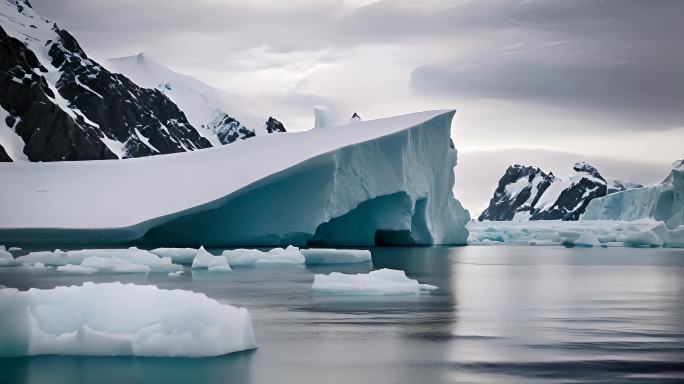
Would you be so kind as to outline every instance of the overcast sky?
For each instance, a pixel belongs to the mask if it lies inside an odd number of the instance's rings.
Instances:
[[[72,32],[91,56],[103,58],[133,55],[143,51],[169,67],[251,100],[262,114],[278,116],[291,129],[309,129],[313,123],[311,105],[328,104],[346,120],[354,111],[366,119],[430,109],[453,108],[459,109],[452,134],[459,150],[467,152],[508,148],[536,148],[667,164],[684,153],[684,1],[632,0],[511,0],[420,0],[394,1],[344,0],[177,1],[159,0],[30,0],[39,13]]]

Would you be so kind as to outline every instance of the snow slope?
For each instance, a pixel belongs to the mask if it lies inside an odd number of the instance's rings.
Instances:
[[[256,348],[250,315],[246,309],[224,305],[202,294],[181,290],[163,290],[151,285],[144,286],[118,283],[97,284],[86,282],[81,286],[59,287],[53,289],[20,291],[13,289],[0,289],[0,356],[27,356],[50,354],[73,355],[195,357],[217,356],[243,350]]]
[[[271,245],[312,243],[338,245],[409,244],[464,244],[467,238],[468,213],[452,195],[457,152],[449,146],[451,122],[455,111],[443,110],[424,112],[278,136],[267,135],[225,146],[201,151],[119,161],[98,161],[43,163],[2,163],[0,169],[0,239],[8,243],[39,242],[153,243],[167,245]],[[278,153],[278,162],[264,157],[263,153]],[[235,168],[226,168],[226,164],[243,164]]]
[[[191,124],[197,128],[198,132],[211,141],[212,145],[217,146],[224,144],[220,141],[215,132],[208,128],[209,123],[216,120],[217,116],[224,114],[231,116],[241,123],[241,126],[260,134],[267,134],[265,124],[268,117],[260,117],[248,110],[246,103],[237,96],[214,88],[205,83],[190,76],[176,72],[158,62],[145,53],[133,56],[110,59],[104,64],[112,71],[121,73],[143,87],[158,89],[173,101],[185,114]]]
[[[655,186],[635,189],[618,192],[590,202],[581,220],[635,220],[643,218],[651,218],[664,222],[668,227],[673,228],[684,225],[684,166],[682,161],[676,161],[672,166],[671,172],[661,184]]]

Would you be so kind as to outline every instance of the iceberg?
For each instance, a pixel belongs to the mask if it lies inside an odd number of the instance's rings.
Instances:
[[[173,263],[170,257],[159,257],[147,251],[132,247],[127,249],[90,249],[63,251],[58,249],[52,252],[48,251],[32,252],[27,255],[18,257],[15,261],[27,265],[41,263],[48,266],[81,266],[87,269],[69,268],[57,268],[57,271],[72,272],[92,270],[113,273],[136,273],[159,272],[168,272],[182,270],[182,266]]]
[[[647,218],[651,218],[663,222],[671,229],[684,225],[684,160],[673,163],[669,176],[660,184],[655,186],[628,190],[617,192],[598,199],[591,200],[581,220],[618,220],[629,221]]]
[[[468,236],[465,225],[470,215],[453,196],[454,176],[457,154],[450,146],[450,131],[455,110],[423,112],[283,135],[266,135],[230,145],[198,151],[116,161],[97,161],[0,164],[3,183],[0,196],[0,242],[29,244],[137,244],[175,246],[279,246],[290,245],[343,246],[465,244]],[[278,161],[273,161],[266,153],[278,153]],[[241,164],[227,169],[225,164]]]
[[[227,259],[231,267],[253,267],[266,266],[289,265],[299,265],[304,264],[305,258],[298,247],[289,246],[286,248],[276,248],[272,249],[267,252],[263,252],[255,249],[245,249],[227,250],[223,252],[223,256]]]
[[[332,295],[357,296],[396,295],[417,295],[422,291],[431,291],[439,288],[432,285],[418,283],[418,281],[408,278],[404,271],[387,269],[380,269],[364,274],[346,274],[334,272],[327,275],[321,274],[315,274],[312,288],[315,294]]]
[[[467,225],[470,232],[468,243],[472,245],[489,245],[502,244],[535,245],[598,246],[626,246],[630,247],[657,246],[677,248],[684,247],[684,225],[674,229],[670,229],[662,222],[650,218],[631,221],[602,220],[588,221],[545,221],[511,222],[507,221],[495,222],[471,222]]]
[[[81,286],[60,287],[45,290],[31,289],[27,291],[5,288],[0,290],[0,356],[28,356],[50,354],[73,355],[115,356],[198,357],[215,356],[256,348],[250,315],[246,309],[224,305],[202,294],[181,290],[165,290],[149,285],[124,284],[116,282],[103,284],[85,283]]]
[[[215,256],[210,253],[203,248],[205,247],[200,247],[195,256],[192,263],[192,269],[206,269],[212,272],[226,272],[231,270],[231,269],[225,257],[221,256]]]
[[[305,259],[306,265],[325,264],[339,264],[356,263],[371,262],[371,252],[367,250],[341,249],[310,249],[302,249],[301,251]]]

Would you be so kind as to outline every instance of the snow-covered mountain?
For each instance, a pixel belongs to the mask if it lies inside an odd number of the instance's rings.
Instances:
[[[662,183],[655,186],[622,191],[592,201],[588,206],[581,220],[636,220],[644,218],[651,218],[665,223],[668,227],[673,228],[684,225],[684,160],[677,160],[672,165],[670,173]]]
[[[278,246],[286,244],[348,245],[465,244],[468,234],[464,224],[471,218],[452,193],[457,155],[449,140],[454,110],[424,112],[282,135],[263,135],[232,145],[201,151],[110,162],[0,163],[3,184],[0,190],[0,201],[13,203],[0,205],[0,243],[70,242],[101,243],[135,242],[174,245],[269,245]],[[263,154],[278,153],[278,162]],[[226,176],[206,178],[208,174],[221,174]],[[235,168],[225,164],[241,164]]]
[[[53,23],[40,17],[26,0],[1,0],[0,5],[0,161],[50,161],[111,159],[137,157],[188,151],[211,147],[254,136],[254,128],[247,128],[244,122],[250,119],[246,114],[240,121],[226,111],[224,101],[217,101],[220,93],[189,77],[177,74],[156,63],[150,64],[148,58],[140,57],[151,74],[142,85],[121,74],[112,72],[87,56],[73,36]],[[263,128],[265,133],[268,120],[274,131],[284,131],[284,127],[277,120],[263,118],[250,122]],[[159,78],[166,79],[161,86],[153,81]],[[184,105],[182,109],[174,102],[174,98]]]
[[[500,180],[488,207],[483,212],[477,220],[481,221],[488,220],[502,221],[511,220],[578,220],[592,199],[605,196],[609,193],[635,188],[641,188],[641,184],[625,182],[618,180],[606,180],[595,167],[585,162],[575,163],[573,168],[574,174],[565,179],[559,178],[552,173],[546,174],[540,168],[518,165],[510,166]]]
[[[191,124],[206,138],[215,146],[230,143],[238,139],[246,139],[256,135],[277,132],[285,132],[284,126],[276,119],[272,117],[260,117],[248,110],[247,103],[235,95],[216,89],[197,79],[174,71],[145,54],[141,53],[134,56],[111,59],[107,60],[106,66],[115,72],[121,73],[143,87],[157,89],[171,99],[186,115]]]

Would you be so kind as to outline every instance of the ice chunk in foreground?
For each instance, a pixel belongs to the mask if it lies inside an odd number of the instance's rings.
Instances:
[[[272,249],[267,252],[263,252],[255,249],[245,249],[227,250],[223,252],[223,256],[227,259],[229,264],[233,267],[254,267],[280,265],[299,265],[305,263],[305,258],[298,247],[289,246],[285,249],[281,248],[276,248]]]
[[[58,249],[53,252],[46,251],[42,252],[32,252],[27,255],[19,257],[15,260],[23,264],[34,264],[39,262],[49,266],[81,265],[88,259],[90,259],[84,267],[97,269],[103,272],[112,272],[112,266],[116,263],[121,266],[122,270],[135,270],[141,273],[143,268],[135,267],[122,267],[123,263],[147,267],[148,272],[168,272],[182,270],[182,266],[172,263],[171,258],[165,257],[160,258],[156,255],[144,250],[133,247],[126,249],[92,249],[74,250],[65,252]],[[104,259],[119,259],[112,261],[108,261]],[[58,269],[58,271],[64,271],[64,269]]]
[[[306,264],[335,264],[358,263],[371,261],[371,252],[367,250],[339,249],[302,249],[301,252],[304,255]]]
[[[150,250],[150,252],[160,257],[167,257],[171,258],[173,263],[188,264],[192,263],[198,250],[193,248],[155,248],[157,249]]]
[[[420,284],[416,280],[410,279],[406,276],[404,271],[387,269],[382,269],[369,272],[368,274],[346,274],[334,272],[327,275],[321,274],[315,274],[312,288],[314,292],[318,294],[341,295],[355,296],[374,295],[416,295],[423,291],[429,291],[437,289],[436,285]]]
[[[11,253],[7,251],[6,250],[4,246],[0,246],[0,266],[13,266],[20,265],[20,263],[16,261]]]
[[[203,246],[198,250],[192,264],[192,269],[206,269],[212,272],[223,272],[230,271],[231,269],[225,257],[221,256],[215,256],[205,250]]]
[[[86,283],[82,286],[60,287],[46,290],[32,289],[23,292],[13,289],[0,289],[0,356],[14,356],[56,354],[65,355],[199,357],[216,356],[238,351],[256,348],[250,315],[246,309],[224,305],[202,294],[181,290],[163,290],[153,286],[116,283],[101,284]]]

